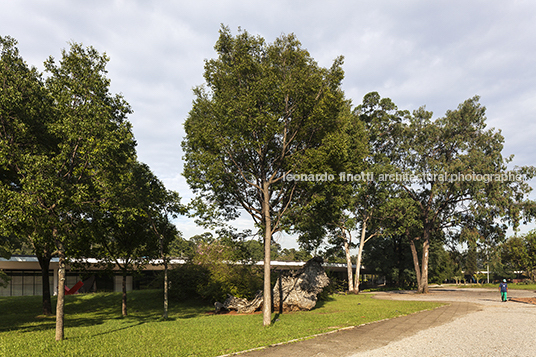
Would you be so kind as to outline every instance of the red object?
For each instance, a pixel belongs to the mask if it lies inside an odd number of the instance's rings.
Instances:
[[[70,290],[66,285],[65,288],[65,295],[71,295],[76,293],[84,284],[82,281],[78,281]]]

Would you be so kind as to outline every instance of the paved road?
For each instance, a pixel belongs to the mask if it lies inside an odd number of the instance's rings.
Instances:
[[[430,294],[420,295],[409,292],[376,293],[376,298],[387,299],[437,301],[448,302],[449,305],[432,310],[361,326],[317,337],[309,340],[277,346],[241,354],[244,357],[307,356],[355,356],[395,356],[399,357],[420,355],[431,356],[496,356],[536,356],[536,306],[513,302],[501,303],[497,289],[433,289]],[[510,290],[509,297],[536,297],[535,291]]]
[[[463,289],[456,289],[451,291],[439,291],[428,296],[414,296],[392,295],[387,298],[399,299],[406,298],[424,300],[461,301],[478,304],[480,310],[456,318],[448,323],[422,330],[411,336],[390,343],[382,347],[364,352],[351,354],[355,357],[363,356],[372,357],[384,356],[411,357],[418,355],[435,356],[536,356],[536,305],[532,305],[514,302],[501,303],[497,298],[497,290]],[[513,298],[528,297],[535,297],[535,291],[528,291],[510,290],[509,297]]]

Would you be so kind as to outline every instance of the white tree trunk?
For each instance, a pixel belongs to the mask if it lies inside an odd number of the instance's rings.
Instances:
[[[361,236],[360,241],[358,253],[357,252],[356,265],[355,281],[354,285],[355,287],[355,291],[357,294],[360,290],[359,285],[360,275],[360,271],[362,259],[362,255],[365,242],[366,230],[366,222],[364,222],[362,226]]]
[[[272,302],[271,289],[271,282],[270,275],[271,271],[270,267],[271,263],[271,238],[272,232],[269,201],[269,184],[265,181],[263,188],[263,212],[262,210],[265,227],[264,248],[264,272],[263,295],[263,325],[267,326],[271,324],[271,306]]]
[[[346,236],[345,235],[344,242],[344,246],[346,257],[347,268],[348,282],[348,290],[350,291],[354,291],[353,279],[352,266],[351,257],[350,253],[349,242]]]

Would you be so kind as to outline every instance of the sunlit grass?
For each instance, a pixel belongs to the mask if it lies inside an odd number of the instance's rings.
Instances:
[[[436,307],[442,304],[427,302],[392,301],[373,299],[371,295],[334,295],[327,301],[319,302],[313,311],[287,314],[273,314],[273,324],[268,327],[262,327],[262,315],[213,315],[207,313],[213,310],[210,305],[197,302],[171,304],[168,321],[162,320],[162,299],[160,291],[129,291],[129,317],[121,318],[120,293],[104,293],[66,296],[66,317],[65,340],[59,343],[54,341],[55,318],[40,315],[41,302],[39,297],[22,297],[0,298],[0,356],[215,356],[305,337],[337,329],[407,314]]]
[[[509,289],[520,290],[536,290],[536,284],[514,283],[508,283],[508,287]],[[499,287],[499,283],[494,284],[490,283],[491,284],[471,284],[459,285],[456,287],[463,288],[489,288],[498,289]]]

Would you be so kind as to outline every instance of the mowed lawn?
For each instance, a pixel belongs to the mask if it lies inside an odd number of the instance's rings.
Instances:
[[[55,318],[41,315],[41,297],[35,296],[0,298],[0,356],[216,356],[314,335],[341,328],[408,314],[418,311],[438,307],[440,303],[378,300],[369,295],[334,295],[326,301],[320,301],[312,311],[284,314],[273,314],[273,324],[268,327],[262,327],[262,314],[244,315],[212,315],[213,308],[208,304],[200,302],[180,303],[170,302],[170,318],[165,321],[161,320],[163,300],[161,291],[148,290],[128,292],[129,317],[121,318],[120,293],[108,293],[84,294],[66,297],[65,341],[54,342]]]
[[[519,283],[513,284],[515,283],[508,283],[508,287],[509,289],[518,290],[536,290],[536,284],[530,283],[532,284]],[[488,288],[499,289],[499,283],[493,283],[495,284],[489,283],[491,284],[472,284],[458,285],[455,287],[460,288]],[[453,286],[452,283],[451,286]]]

